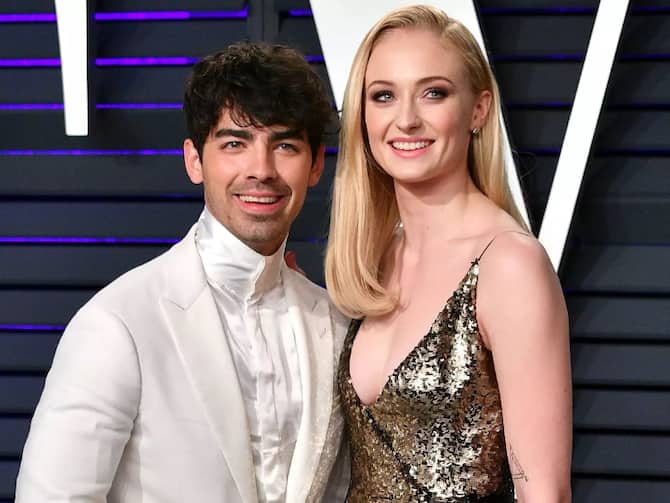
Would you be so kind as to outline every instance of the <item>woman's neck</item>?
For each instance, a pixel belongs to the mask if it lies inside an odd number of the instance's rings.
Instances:
[[[395,184],[395,192],[401,221],[403,226],[404,248],[406,253],[421,255],[425,249],[429,249],[436,244],[444,245],[445,240],[462,237],[464,233],[473,205],[482,195],[472,181],[466,171],[463,176],[452,176],[447,180],[443,180],[438,183],[432,183],[409,185]]]

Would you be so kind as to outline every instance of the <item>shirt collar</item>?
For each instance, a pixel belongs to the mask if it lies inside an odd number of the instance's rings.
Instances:
[[[196,245],[200,255],[206,275],[209,281],[243,299],[260,296],[271,289],[279,283],[281,266],[284,259],[286,239],[276,252],[270,256],[261,255],[242,242],[212,215],[205,206],[199,219],[196,230]]]

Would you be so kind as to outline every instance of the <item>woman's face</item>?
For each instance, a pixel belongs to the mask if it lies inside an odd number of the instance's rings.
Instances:
[[[490,94],[487,90],[478,96],[474,94],[461,56],[454,46],[444,43],[434,33],[425,30],[397,29],[383,34],[373,48],[367,67],[364,84],[365,122],[372,154],[381,167],[400,184],[416,184],[433,183],[460,170],[467,174],[467,159],[471,128],[482,126],[490,101]]]

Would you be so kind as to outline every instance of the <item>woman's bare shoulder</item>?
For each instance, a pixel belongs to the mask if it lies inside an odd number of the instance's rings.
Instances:
[[[529,232],[519,226],[515,226],[510,228],[495,231],[491,237],[490,243],[484,255],[488,262],[494,262],[500,265],[512,267],[516,265],[526,265],[530,259],[533,263],[548,261],[548,257],[544,248],[537,238]]]

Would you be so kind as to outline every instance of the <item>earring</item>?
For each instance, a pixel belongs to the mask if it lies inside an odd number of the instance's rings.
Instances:
[[[472,129],[471,132],[473,136],[478,136],[480,133],[480,128],[476,127]]]

